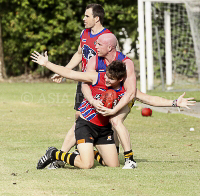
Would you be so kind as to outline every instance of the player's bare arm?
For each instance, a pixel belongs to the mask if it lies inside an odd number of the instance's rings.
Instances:
[[[66,66],[67,68],[72,69],[77,66],[78,66],[82,59],[82,55],[81,46],[79,45],[77,52],[74,54],[70,61]],[[51,78],[54,82],[59,83],[61,83],[63,77],[57,74],[54,74]]]
[[[33,55],[31,57],[33,62],[38,63],[38,64],[46,67],[52,71],[62,76],[72,80],[84,82],[89,82],[93,84],[96,83],[97,77],[98,77],[98,73],[95,72],[91,73],[87,72],[89,73],[84,72],[74,71],[66,67],[61,66],[54,64],[49,61],[48,62],[48,57],[46,51],[44,56],[40,54],[36,51],[35,52],[31,54]]]
[[[126,68],[127,72],[126,70],[127,75],[124,81],[124,85],[126,92],[124,96],[123,97],[120,101],[124,98],[125,101],[126,99],[126,102],[124,102],[124,107],[128,103],[133,99],[135,98],[136,92],[136,77],[134,65],[133,61],[129,59],[127,59],[126,61],[125,59]]]
[[[174,100],[170,100],[160,97],[156,96],[152,96],[141,92],[141,91],[137,89],[136,94],[136,99],[141,102],[146,104],[158,107],[171,107],[173,103]],[[188,109],[191,109],[187,106],[191,106],[195,105],[196,101],[190,101],[194,99],[195,98],[184,98],[185,94],[185,92],[180,96],[179,97],[176,102],[177,103],[177,107],[184,107]]]

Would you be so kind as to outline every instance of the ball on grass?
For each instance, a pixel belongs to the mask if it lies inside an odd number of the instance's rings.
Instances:
[[[141,111],[142,116],[147,116],[145,117],[150,116],[152,115],[152,110],[149,108],[143,108]]]

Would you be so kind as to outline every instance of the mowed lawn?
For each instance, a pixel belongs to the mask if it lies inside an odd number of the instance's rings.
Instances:
[[[49,146],[53,146],[60,148],[67,132],[74,122],[74,112],[73,108],[76,83],[64,83],[60,84],[48,83],[0,83],[0,155],[1,159],[0,164],[0,195],[7,196],[25,196],[29,195],[44,196],[58,196],[62,195],[69,196],[77,195],[94,196],[166,196],[200,196],[200,119],[180,114],[166,114],[153,111],[152,117],[142,117],[137,107],[134,107],[126,119],[125,124],[130,133],[135,158],[138,164],[138,168],[133,170],[122,170],[124,162],[122,147],[119,156],[121,164],[119,168],[112,168],[104,167],[95,162],[95,166],[91,169],[87,170],[78,169],[67,165],[64,169],[52,170],[37,170],[36,167],[38,160]],[[158,92],[159,96],[169,97],[172,96],[178,97],[182,92],[176,93],[162,93]],[[200,101],[200,92],[191,92],[186,94],[192,97],[194,93],[196,99]],[[190,127],[194,127],[194,131],[190,131]]]

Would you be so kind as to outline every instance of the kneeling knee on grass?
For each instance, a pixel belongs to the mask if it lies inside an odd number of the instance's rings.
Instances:
[[[75,158],[75,166],[84,169],[89,169],[93,167],[94,165],[94,151],[93,144],[89,143],[78,144],[78,148],[80,155]],[[115,144],[111,144],[107,145],[96,145],[97,149],[98,149],[101,156],[106,166],[113,167],[118,167],[119,165],[118,155],[117,153]]]

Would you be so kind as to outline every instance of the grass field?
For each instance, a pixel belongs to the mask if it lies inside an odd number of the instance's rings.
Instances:
[[[36,165],[39,158],[44,154],[47,147],[52,146],[60,148],[67,131],[71,126],[74,120],[74,112],[73,108],[76,83],[69,84],[35,83],[31,84],[23,83],[0,83],[0,139],[1,143],[0,148],[0,169],[1,173],[0,182],[0,195],[5,196],[25,196],[30,195],[45,196],[59,196],[63,195],[68,196],[74,195],[97,196],[169,196],[200,196],[200,119],[179,114],[168,114],[153,112],[153,117],[142,117],[139,110],[134,107],[124,123],[130,132],[131,136],[132,146],[135,154],[135,158],[138,164],[138,168],[133,170],[122,170],[123,162],[123,151],[121,148],[120,159],[120,168],[113,168],[103,167],[96,162],[94,168],[87,170],[81,170],[67,165],[64,169],[54,170],[36,170]],[[169,98],[173,96],[177,97],[182,93],[170,93],[152,92],[150,93]],[[200,100],[200,92],[188,92],[187,96],[195,96],[196,100]],[[195,131],[189,131],[190,127],[194,127]]]

